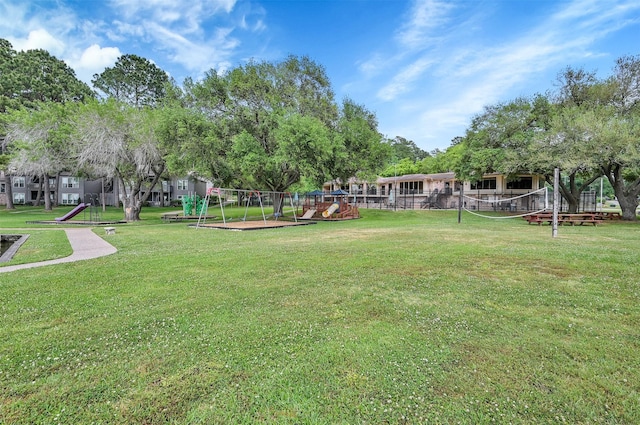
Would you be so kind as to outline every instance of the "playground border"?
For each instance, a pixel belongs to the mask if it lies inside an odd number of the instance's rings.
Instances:
[[[258,220],[254,221],[236,221],[224,223],[220,222],[199,224],[201,225],[193,224],[188,224],[189,227],[216,229],[238,231],[261,230],[307,225],[315,224],[314,222],[304,221],[305,222],[279,221],[267,220],[266,222]]]
[[[73,253],[69,256],[57,259],[37,262],[0,267],[0,273],[10,272],[18,270],[51,265],[73,262],[97,258],[113,254],[117,252],[116,248],[105,240],[93,232],[92,228],[69,228],[64,230],[70,243]]]

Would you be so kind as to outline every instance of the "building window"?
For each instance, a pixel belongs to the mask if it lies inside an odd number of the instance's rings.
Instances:
[[[79,202],[79,194],[75,193],[63,193],[61,194],[62,198],[62,204],[65,205],[77,205]]]
[[[25,194],[23,193],[14,193],[13,196],[13,203],[16,204],[25,204]]]
[[[533,187],[532,181],[532,177],[520,177],[516,180],[507,182],[506,188],[509,189],[532,189]]]
[[[495,190],[497,186],[496,185],[496,178],[488,178],[472,183],[471,184],[471,190],[491,190],[491,189]]]
[[[15,177],[11,180],[13,180],[13,187],[16,188],[24,188],[25,186],[25,177]]]
[[[183,191],[187,191],[189,187],[189,183],[187,179],[181,179],[177,180],[177,190]]]
[[[75,177],[62,177],[61,180],[62,188],[79,188],[79,178]]]
[[[400,194],[409,194],[422,193],[423,191],[423,182],[421,181],[410,181],[408,182],[401,182],[400,185]]]
[[[6,193],[6,184],[4,183],[0,183],[0,193]]]

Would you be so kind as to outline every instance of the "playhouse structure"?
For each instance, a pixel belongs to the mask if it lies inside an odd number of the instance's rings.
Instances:
[[[310,220],[346,220],[360,218],[358,207],[349,203],[347,199],[348,192],[339,190],[327,194],[318,191],[307,194],[303,207],[301,219]]]

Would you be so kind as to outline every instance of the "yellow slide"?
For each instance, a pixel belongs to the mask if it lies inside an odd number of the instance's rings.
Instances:
[[[328,218],[337,210],[338,210],[340,205],[337,203],[333,203],[328,209],[322,212],[322,214],[324,218]]]

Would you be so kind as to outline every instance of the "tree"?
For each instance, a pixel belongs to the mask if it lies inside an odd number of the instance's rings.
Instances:
[[[414,162],[418,162],[429,156],[429,153],[420,148],[412,141],[404,138],[400,136],[396,136],[394,139],[388,140],[393,152],[392,155],[399,160],[406,158],[408,158]]]
[[[600,142],[600,148],[597,152],[602,171],[611,184],[622,210],[623,219],[637,221],[636,211],[640,192],[640,56],[638,56],[625,56],[618,59],[614,68],[614,72],[607,82],[612,91],[611,103],[615,112],[603,110],[596,110],[594,120],[588,122],[596,127],[594,138]]]
[[[330,168],[324,159],[338,150],[335,137],[330,137],[332,125],[337,122],[337,112],[330,84],[323,68],[306,57],[291,56],[280,63],[250,62],[223,75],[211,71],[202,82],[188,87],[189,94],[194,98],[193,103],[204,111],[213,122],[217,140],[231,140],[232,144],[221,161],[236,171],[235,175],[251,188],[285,191],[304,176],[321,181],[329,175]]]
[[[640,56],[628,56],[617,59],[612,77],[600,82],[590,73],[565,70],[565,85],[569,87],[560,98],[559,111],[554,118],[546,142],[552,149],[552,155],[562,160],[565,169],[580,169],[585,177],[581,187],[585,187],[602,174],[608,179],[621,206],[623,219],[636,220],[636,210],[640,193],[640,155],[638,154],[640,101]]]
[[[533,173],[542,175],[549,184],[553,184],[553,171],[556,167],[560,168],[562,177],[559,183],[560,192],[567,202],[569,212],[577,212],[581,195],[600,174],[598,166],[587,156],[581,154],[585,143],[582,133],[572,128],[573,123],[572,116],[577,108],[585,108],[563,98],[554,104],[546,96],[538,95],[531,99],[522,97],[509,102],[486,107],[484,113],[475,117],[464,140],[464,149],[456,170],[459,177],[478,181],[484,173],[499,172],[513,178],[519,173]]]
[[[156,106],[161,99],[166,95],[166,87],[169,82],[169,77],[165,72],[147,59],[133,54],[127,54],[118,58],[114,67],[106,68],[102,73],[93,75],[92,83],[94,87],[104,93],[108,97],[136,107],[149,106]]]
[[[22,108],[52,110],[49,106],[42,106],[49,103],[61,104],[69,102],[83,101],[93,98],[94,94],[88,86],[76,78],[75,72],[62,61],[52,56],[47,52],[41,49],[16,52],[7,40],[0,39],[0,114],[2,114],[2,128],[6,131],[7,112]],[[8,158],[12,158],[20,153],[15,146],[11,146],[12,137],[3,139],[2,153]],[[6,169],[5,177],[7,184],[7,209],[13,208],[12,189],[12,172]],[[35,132],[44,129],[40,126],[27,138],[33,142],[38,138],[33,139]],[[20,154],[24,165],[27,158],[24,154]],[[45,201],[46,207],[50,208],[47,197]],[[38,166],[37,162],[31,161],[32,166]],[[36,114],[42,117],[43,111]],[[48,179],[45,179],[44,184],[48,185]],[[36,172],[32,168],[30,172]],[[51,121],[52,126],[56,124]]]
[[[225,157],[231,148],[231,141],[221,136],[216,125],[204,114],[195,108],[189,108],[178,105],[163,105],[159,110],[158,136],[163,150],[166,154],[167,170],[174,175],[184,175],[197,176],[208,179],[215,185],[222,186],[233,182],[234,175]]]
[[[61,172],[70,169],[75,165],[71,163],[68,145],[71,130],[70,121],[77,110],[77,104],[72,103],[62,104],[50,102],[40,104],[39,109],[14,111],[10,115],[8,129],[6,137],[7,142],[12,143],[17,147],[17,151],[9,163],[9,167],[13,173],[37,177],[42,185],[46,210],[52,210],[51,190],[48,179],[53,176],[58,177]]]
[[[5,188],[6,204],[5,209],[16,209],[13,203],[12,182],[11,174],[9,171],[8,165],[10,160],[10,156],[4,153],[8,144],[6,142],[6,138],[2,137],[0,140],[0,176],[4,177],[5,184]]]
[[[82,101],[94,97],[94,94],[88,86],[77,79],[74,71],[62,61],[50,55],[47,51],[39,49],[18,52],[16,53],[8,41],[0,39],[0,112],[4,112],[24,106],[32,109],[42,102],[51,102],[62,103],[70,101]]]
[[[442,151],[438,149],[434,150],[426,157],[417,163],[418,172],[427,174],[444,173],[454,170],[460,161],[463,150],[463,145],[460,143],[450,145],[446,150]]]
[[[234,137],[232,150],[230,158],[241,173],[243,182],[248,187],[266,188],[271,191],[281,192],[285,191],[292,185],[300,181],[303,176],[318,183],[322,182],[327,174],[327,168],[332,157],[332,141],[328,130],[317,118],[298,114],[293,114],[280,117],[273,132],[272,137],[278,142],[271,145],[268,151],[257,139],[246,131]]]
[[[231,152],[232,132],[232,121],[229,112],[226,81],[212,70],[204,80],[196,84],[190,78],[184,82],[184,90],[175,86],[170,86],[169,91],[162,103],[162,118],[160,122],[159,133],[164,148],[167,152],[167,166],[170,173],[197,176],[210,180],[214,185],[220,186],[234,184],[235,174],[227,158],[227,154]]]
[[[381,142],[375,115],[350,99],[345,99],[340,110],[335,102],[330,82],[323,68],[307,57],[290,56],[281,62],[251,62],[222,74],[211,70],[201,82],[185,81],[185,103],[197,112],[198,120],[204,115],[212,123],[206,137],[200,136],[200,149],[184,149],[192,143],[192,136],[181,138],[180,158],[192,164],[209,164],[210,177],[221,182],[232,174],[240,184],[251,188],[282,192],[302,183],[306,186],[318,186],[329,179],[371,175],[388,157],[388,147]],[[194,153],[205,160],[194,158]]]
[[[382,136],[377,130],[378,123],[375,114],[366,109],[364,105],[358,104],[347,97],[343,102],[339,117],[336,137],[339,142],[338,147],[331,159],[333,163],[333,176],[345,181],[354,176],[362,180],[374,180],[392,155],[392,150],[388,144],[384,142]]]
[[[166,168],[157,133],[158,123],[158,111],[148,108],[138,108],[113,100],[104,102],[93,102],[83,107],[74,124],[74,145],[78,166],[85,171],[93,175],[116,179],[119,185],[126,221],[136,221],[140,219],[140,211]]]
[[[418,165],[409,158],[403,158],[396,162],[387,166],[380,174],[383,177],[388,177],[405,175],[414,174],[418,173]]]

